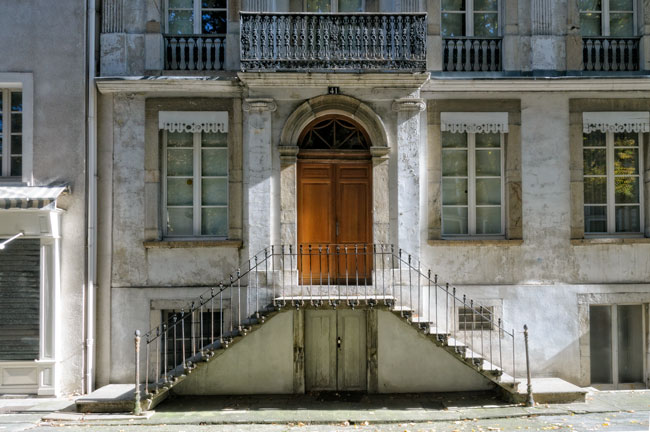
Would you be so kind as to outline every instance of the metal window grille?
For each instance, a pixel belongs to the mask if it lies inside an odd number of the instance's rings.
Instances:
[[[480,306],[473,309],[468,307],[462,307],[458,308],[458,318],[459,330],[493,330],[492,322],[493,318],[494,309],[491,305],[490,307]]]

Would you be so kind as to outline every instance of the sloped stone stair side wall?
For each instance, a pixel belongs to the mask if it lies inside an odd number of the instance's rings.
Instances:
[[[495,387],[494,383],[470,367],[458,358],[439,347],[424,335],[413,328],[391,312],[385,311],[378,311],[378,389],[380,393],[392,393],[466,391],[489,390]]]
[[[173,393],[184,395],[225,395],[248,394],[288,394],[293,392],[293,312],[289,310],[275,315],[260,327],[207,363],[196,369],[172,389]]]

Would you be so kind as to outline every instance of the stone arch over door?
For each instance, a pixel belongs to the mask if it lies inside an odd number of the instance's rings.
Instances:
[[[297,245],[297,169],[298,141],[303,130],[317,119],[332,116],[347,118],[358,124],[367,132],[371,145],[370,149],[373,163],[372,181],[373,203],[373,242],[378,243],[387,243],[389,239],[389,194],[388,163],[389,147],[388,136],[382,120],[369,106],[354,98],[342,95],[321,95],[305,101],[287,119],[281,133],[279,150],[281,161],[280,209],[281,239],[282,244]]]

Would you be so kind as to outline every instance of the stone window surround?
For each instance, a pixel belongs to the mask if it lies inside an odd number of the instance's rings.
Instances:
[[[578,319],[580,367],[579,385],[583,386],[587,386],[591,384],[590,345],[590,332],[589,309],[591,305],[643,304],[643,312],[646,316],[646,327],[644,330],[644,337],[647,341],[648,304],[650,301],[650,294],[641,292],[622,292],[620,293],[591,293],[578,295]],[[644,357],[648,358],[648,346],[646,341]],[[646,370],[646,376],[644,377],[647,383],[648,377]]]
[[[571,215],[571,235],[572,243],[576,245],[597,244],[603,244],[602,238],[616,238],[631,237],[618,234],[605,234],[585,239],[584,226],[584,189],[583,154],[582,150],[583,142],[583,112],[629,112],[650,111],[650,99],[570,99],[569,106],[570,183]],[[650,168],[648,164],[650,160],[648,155],[650,134],[643,132],[643,149],[642,153],[644,172],[642,173],[644,217],[644,234],[646,238],[650,237],[650,184],[648,180],[650,176]]]
[[[505,241],[510,245],[510,240],[514,240],[514,244],[519,244],[522,237],[521,155],[521,105],[519,100],[484,99],[482,100],[433,100],[428,102],[428,159],[427,163],[428,203],[428,238],[430,244],[464,244],[477,241],[481,236],[469,236],[452,240],[442,239],[442,217],[441,184],[442,175],[441,158],[442,151],[441,142],[441,112],[483,112],[487,113],[508,112],[508,131],[505,135],[504,162],[505,160],[504,181],[505,195],[503,200],[505,215]],[[485,239],[489,242],[494,240]]]
[[[242,244],[238,241],[242,238],[242,198],[243,188],[242,179],[241,100],[234,98],[148,98],[146,101],[145,136],[145,247],[150,248],[159,242],[169,248],[169,243],[177,240],[170,238],[163,239],[162,214],[162,186],[161,182],[162,166],[161,152],[162,148],[162,132],[159,128],[159,111],[228,111],[228,121],[229,125],[228,136],[229,172],[228,203],[228,239],[221,241],[199,238],[190,240],[186,238],[178,239],[184,247],[202,247],[204,242],[208,242],[210,247],[223,245],[229,247]],[[238,240],[234,244],[231,240]]]
[[[352,119],[363,127],[368,134],[371,142],[370,152],[372,156],[373,174],[373,243],[388,243],[390,219],[389,214],[389,184],[388,155],[390,151],[386,129],[381,119],[369,106],[354,98],[342,95],[323,95],[312,98],[298,106],[287,119],[282,129],[279,148],[281,164],[281,197],[280,208],[281,240],[282,244],[297,244],[297,171],[298,139],[305,127],[315,119],[333,114]]]
[[[20,89],[22,93],[23,112],[22,119],[22,152],[23,156],[22,163],[22,178],[4,177],[0,179],[0,183],[11,183],[20,182],[27,185],[33,185],[33,123],[34,101],[33,76],[32,73],[0,73],[0,88],[5,89]]]

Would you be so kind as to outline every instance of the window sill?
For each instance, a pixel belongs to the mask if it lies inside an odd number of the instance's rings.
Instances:
[[[444,239],[428,240],[428,245],[433,246],[519,246],[523,244],[523,239],[478,239],[466,238],[464,239]]]
[[[158,249],[165,248],[163,249],[180,248],[197,248],[220,247],[241,248],[243,243],[242,240],[229,240],[168,240],[146,241],[142,243],[146,249]]]
[[[575,246],[602,245],[611,245],[634,244],[650,244],[650,238],[642,237],[621,237],[617,238],[593,238],[575,239],[571,239],[571,244]]]

